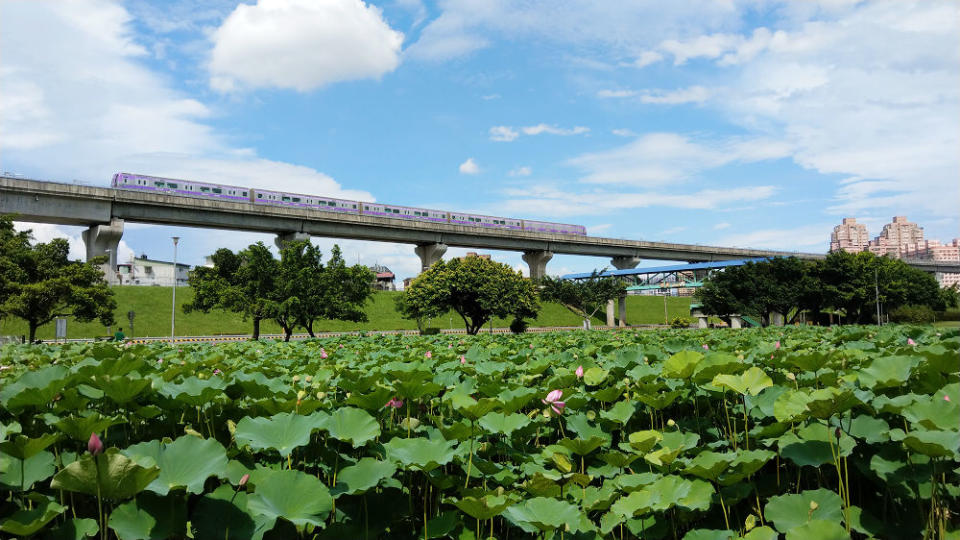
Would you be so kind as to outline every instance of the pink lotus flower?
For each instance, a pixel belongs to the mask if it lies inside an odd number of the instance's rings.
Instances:
[[[582,365],[581,365],[576,368],[575,373],[578,379],[583,377],[584,375],[584,370]]]
[[[944,395],[944,401],[950,402],[951,401],[948,395]]]
[[[460,358],[460,363],[462,364],[466,364],[465,356],[463,355],[461,355]]]
[[[562,390],[557,389],[549,392],[545,399],[541,400],[543,404],[550,405],[553,410],[557,415],[562,414],[563,410],[565,407],[565,402],[559,401],[562,396]]]
[[[449,344],[448,342],[448,349],[451,349],[452,348],[452,344]]]
[[[775,342],[775,349],[780,349],[781,345],[780,341],[779,340]]]
[[[92,433],[88,442],[88,450],[91,454],[95,456],[99,454],[103,451],[103,444],[99,437],[94,433]]]
[[[707,344],[703,344],[702,347],[705,350],[709,350],[709,345]]]
[[[397,409],[403,406],[403,401],[398,399],[395,397],[393,397],[386,403],[384,407],[391,407]]]
[[[534,347],[535,349],[534,344],[530,344],[529,347],[530,349],[534,349]]]
[[[322,349],[321,347],[321,352],[320,356],[323,360],[324,359],[328,358],[328,354],[323,347]]]
[[[432,353],[431,351],[427,351],[425,354],[425,358],[432,358]]]
[[[219,369],[215,369],[213,372],[213,375],[221,375],[222,373],[223,372]]]
[[[908,345],[912,346],[916,345],[916,343],[912,338],[908,338],[907,343]]]
[[[248,473],[242,476],[239,482],[239,487],[244,487],[248,481],[250,476]]]

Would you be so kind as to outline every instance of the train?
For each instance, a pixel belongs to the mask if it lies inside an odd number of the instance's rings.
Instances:
[[[185,197],[217,199],[256,204],[305,208],[324,212],[369,215],[452,225],[503,229],[583,236],[587,235],[585,226],[510,218],[378,203],[346,200],[316,195],[310,195],[263,189],[167,178],[121,172],[113,176],[111,186],[116,189],[161,193]]]

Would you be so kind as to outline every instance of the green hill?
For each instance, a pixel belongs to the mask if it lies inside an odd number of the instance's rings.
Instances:
[[[121,326],[128,337],[170,335],[171,303],[171,287],[122,286],[113,288],[118,306],[115,312],[116,326]],[[176,336],[234,334],[249,334],[253,324],[234,313],[215,311],[208,314],[195,312],[184,314],[181,307],[192,300],[193,290],[187,286],[177,289]],[[401,318],[394,308],[394,299],[398,292],[377,292],[367,307],[368,323],[354,323],[339,321],[317,321],[315,331],[382,330],[416,329],[414,322]],[[664,320],[663,297],[629,296],[627,300],[627,321],[633,324],[662,324]],[[580,320],[559,304],[547,303],[542,306],[539,317],[529,325],[536,327],[549,326],[579,326]],[[69,320],[67,327],[68,338],[84,338],[108,335],[109,330],[98,322],[82,323]],[[7,318],[0,321],[0,335],[25,335],[28,327],[21,319]],[[669,317],[688,316],[690,299],[669,297],[667,301]],[[462,320],[452,311],[448,316],[431,320],[429,326],[444,328],[463,328]],[[39,328],[37,334],[39,339],[53,339],[56,327],[52,323]],[[274,323],[265,320],[261,326],[262,333],[280,333],[280,328]],[[129,311],[136,312],[132,332],[126,316]],[[594,324],[604,324],[606,314],[601,311]],[[495,320],[494,327],[507,327],[509,321]]]

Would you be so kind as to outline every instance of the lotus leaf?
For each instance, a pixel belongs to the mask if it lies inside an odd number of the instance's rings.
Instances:
[[[287,456],[296,448],[308,444],[313,430],[321,426],[325,415],[315,416],[305,416],[293,413],[280,413],[268,418],[262,417],[252,418],[248,416],[241,419],[236,426],[235,437],[238,445],[242,446],[249,445],[253,450],[273,449],[278,451],[281,456]]]
[[[39,482],[53,476],[56,470],[54,464],[54,455],[46,451],[42,451],[24,460],[0,453],[0,486],[13,491],[21,491],[30,490],[35,482]]]
[[[422,438],[405,438],[395,437],[383,445],[387,453],[387,458],[392,461],[398,462],[406,468],[411,468],[428,472],[439,466],[449,463],[455,455],[453,448],[454,442],[442,440],[433,440]]]
[[[587,439],[582,438],[570,439],[561,439],[558,443],[575,454],[580,455],[586,455],[604,445],[608,442],[608,438],[601,436],[593,436]]]
[[[95,457],[89,454],[85,454],[56,474],[51,483],[52,489],[60,489],[93,495],[97,495],[99,486],[100,493],[104,498],[112,500],[122,500],[130,498],[142,491],[158,477],[161,471],[155,466],[145,467],[141,466],[122,454],[115,448],[110,448]]]
[[[144,492],[135,499],[119,506],[111,512],[108,524],[120,540],[162,540],[174,537],[180,537],[185,534],[186,518],[187,513],[186,502],[183,498],[175,496],[163,497]]]
[[[6,409],[14,411],[23,409],[29,406],[45,406],[52,402],[55,397],[63,391],[68,374],[68,370],[61,366],[51,365],[35,371],[29,371],[13,382],[4,385],[0,392],[0,404]]]
[[[328,432],[332,438],[351,443],[354,448],[359,448],[368,442],[380,436],[381,431],[379,423],[366,411],[350,407],[340,407],[327,416],[320,419],[317,426]]]
[[[807,404],[809,401],[809,397],[805,392],[791,389],[783,393],[775,400],[773,410],[775,418],[779,422],[796,422],[804,419],[808,413]]]
[[[536,497],[510,507],[505,511],[506,518],[515,523],[526,523],[542,531],[554,530],[572,522],[580,515],[579,509],[572,504],[552,498]]]
[[[507,508],[516,502],[516,496],[487,494],[481,497],[474,497],[470,496],[464,497],[454,502],[454,505],[463,512],[477,520],[487,520],[502,513]]]
[[[932,430],[913,430],[902,441],[910,449],[931,457],[952,457],[957,455],[960,450],[960,432],[956,431]]]
[[[768,521],[773,522],[777,530],[783,533],[787,533],[793,529],[801,526],[812,520],[821,520],[839,523],[843,520],[842,499],[835,492],[824,489],[803,491],[799,494],[784,495],[771,497],[764,508],[764,515]],[[807,538],[819,538],[815,534]]]
[[[663,437],[661,432],[654,430],[646,430],[631,433],[628,437],[630,448],[639,453],[645,454],[651,450]]]
[[[87,518],[85,519],[71,519],[67,520],[60,526],[52,530],[45,538],[52,540],[80,540],[97,535],[99,531],[99,527],[96,520]]]
[[[884,419],[865,415],[860,415],[852,418],[849,425],[849,433],[854,437],[863,440],[868,443],[877,443],[889,441],[889,433],[890,427]]]
[[[835,387],[826,388],[814,390],[807,395],[807,409],[813,417],[821,419],[826,419],[845,412],[859,402],[850,389],[842,389]]]
[[[10,440],[0,443],[0,451],[9,456],[23,460],[37,454],[45,449],[61,438],[59,434],[46,434],[36,438],[32,438],[21,435],[16,435]]]
[[[682,351],[672,355],[663,364],[663,375],[667,377],[685,379],[690,377],[704,357],[703,353],[692,351]]]
[[[772,379],[759,368],[755,366],[750,368],[742,374],[736,375],[720,374],[713,378],[712,385],[719,387],[728,388],[740,394],[748,394],[752,396],[756,396],[764,389],[773,385]]]
[[[584,372],[583,378],[585,383],[589,386],[597,386],[603,383],[609,375],[608,371],[599,367],[591,367]]]
[[[952,401],[947,401],[942,398],[938,399],[932,397],[921,399],[906,407],[901,413],[906,419],[927,429],[934,430],[940,429],[945,430],[957,429],[960,425],[960,403]]]
[[[786,540],[808,540],[812,538],[819,540],[850,540],[850,535],[842,525],[835,521],[830,521],[822,519],[814,519],[806,523],[789,530],[786,534]]]
[[[490,398],[481,398],[479,401],[467,395],[456,393],[451,395],[450,401],[455,410],[467,418],[474,421],[485,415],[501,404],[498,400]]]
[[[613,421],[623,425],[627,423],[636,411],[636,407],[634,402],[627,400],[625,401],[619,401],[612,407],[609,410],[601,411],[600,416],[605,419]]]
[[[55,502],[52,497],[47,497],[36,494],[32,494],[29,498],[31,503],[31,508],[18,510],[0,521],[0,531],[20,536],[30,536],[40,530],[48,523],[64,512],[68,508]]]
[[[860,371],[859,378],[861,385],[873,390],[900,386],[907,382],[913,369],[919,361],[914,358],[907,356],[882,356],[874,358],[868,367]]]
[[[109,427],[115,425],[121,424],[126,422],[123,418],[113,417],[105,417],[96,412],[81,416],[71,416],[58,420],[53,424],[56,428],[71,438],[86,443],[92,433],[101,433]]]
[[[220,476],[225,473],[228,461],[225,448],[215,439],[203,439],[188,435],[182,436],[168,444],[156,440],[131,446],[123,450],[123,454],[132,459],[142,466],[156,466],[160,468],[160,475],[146,488],[160,495],[165,495],[172,489],[185,488],[188,493],[202,493],[205,480],[211,476]]]
[[[344,494],[351,495],[364,492],[378,485],[382,480],[392,477],[397,468],[391,463],[372,458],[366,457],[361,459],[355,464],[341,470],[337,476],[337,482],[331,491],[334,497]]]
[[[333,507],[333,499],[327,487],[319,480],[313,476],[296,470],[279,470],[263,474],[257,481],[256,492],[248,497],[247,503],[250,513],[261,517],[265,520],[275,520],[280,517],[298,526],[311,525],[322,528],[325,524],[325,520]]]
[[[490,412],[481,417],[478,422],[481,427],[490,433],[501,434],[510,437],[511,433],[524,427],[530,423],[530,419],[525,415],[513,413],[514,414],[506,414],[495,412]]]
[[[705,451],[700,453],[695,457],[687,462],[684,471],[695,476],[709,480],[716,481],[720,476],[734,460],[738,456],[728,453],[719,453],[711,451]]]
[[[242,491],[235,491],[230,485],[222,485],[210,494],[205,495],[198,501],[195,509],[191,515],[191,523],[199,534],[196,538],[223,538],[223,540],[258,540],[262,538],[264,533],[274,527],[275,519],[251,515],[248,510],[248,495]]]
[[[728,530],[704,529],[696,529],[690,531],[683,536],[683,540],[735,540],[739,537],[734,531]]]

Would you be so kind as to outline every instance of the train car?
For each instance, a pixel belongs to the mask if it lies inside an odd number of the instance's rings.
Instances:
[[[160,193],[199,198],[207,198],[238,201],[250,201],[250,190],[244,187],[167,178],[125,173],[118,173],[113,176],[112,187],[119,189],[136,190],[147,192]]]
[[[521,220],[517,219],[489,216],[450,212],[450,223],[468,226],[494,228],[498,228],[516,230],[522,230],[522,225]]]
[[[362,203],[362,214],[421,221],[444,223],[448,223],[448,213],[444,211],[435,210],[413,207],[409,207],[379,203]]]
[[[586,236],[586,228],[580,225],[576,225],[537,221],[527,220],[523,220],[523,229],[527,231],[536,232],[543,232]]]
[[[323,211],[334,212],[359,213],[360,202],[319,196],[260,189],[251,189],[252,195],[251,199],[254,204],[261,204],[308,208]]]

